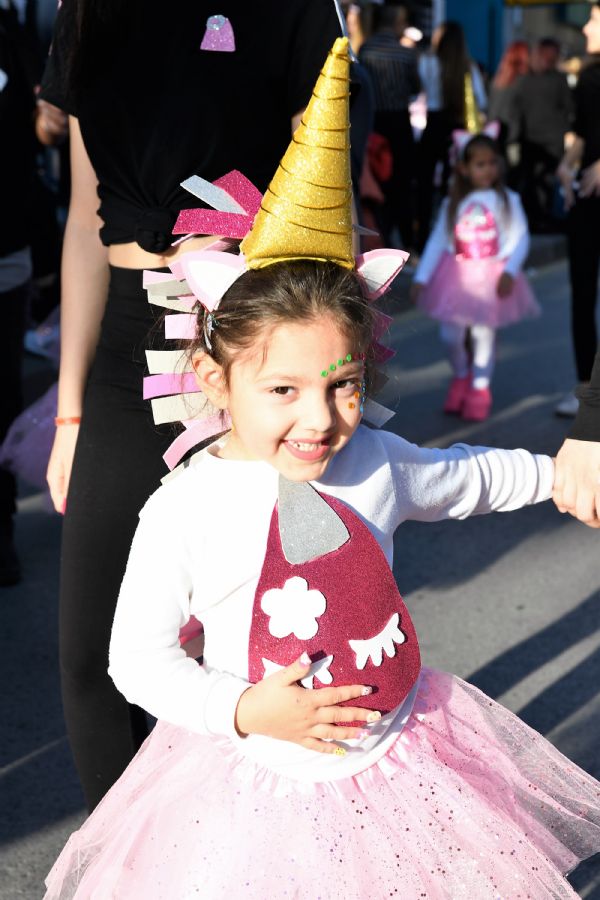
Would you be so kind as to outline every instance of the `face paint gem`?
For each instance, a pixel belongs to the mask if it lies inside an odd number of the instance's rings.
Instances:
[[[343,359],[338,359],[337,361],[337,365],[340,366],[342,366],[344,364],[345,360]]]
[[[346,355],[346,361],[348,362],[352,361],[352,353],[351,355],[350,353]]]
[[[329,367],[330,371],[332,371],[332,372],[336,370],[336,366],[333,362]]]
[[[348,407],[349,405],[349,409],[353,409],[355,408],[355,404],[353,402],[349,402]]]
[[[324,370],[320,372],[322,377],[327,377],[328,373],[328,371],[327,370]]]

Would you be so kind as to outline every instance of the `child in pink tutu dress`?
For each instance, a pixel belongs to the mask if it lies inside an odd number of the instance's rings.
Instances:
[[[394,434],[364,427],[362,419],[385,421],[385,410],[371,399],[375,365],[385,354],[376,339],[383,324],[371,305],[406,260],[403,252],[374,250],[355,261],[352,250],[350,169],[346,164],[348,42],[339,40],[330,55],[331,80],[320,83],[238,255],[220,248],[189,253],[167,273],[149,276],[149,291],[178,312],[167,326],[171,332],[193,326],[189,354],[152,355],[147,390],[158,416],[197,405],[196,436],[212,427],[221,437],[188,460],[149,500],[142,511],[117,606],[110,648],[110,674],[124,695],[153,714],[159,722],[123,775],[64,849],[47,878],[47,900],[222,900],[226,898],[326,900],[398,897],[457,900],[574,898],[564,874],[600,848],[600,785],[499,704],[452,675],[422,667],[417,635],[391,572],[394,530],[406,519],[433,521],[518,508],[551,496],[553,460],[528,453],[457,445],[446,450],[420,449]],[[193,616],[204,626],[204,657],[197,662],[180,647],[180,632]],[[221,181],[208,191],[224,213],[219,232],[244,226]],[[322,117],[324,97],[340,103],[340,112]],[[241,185],[240,200],[252,196],[238,174],[227,183]],[[215,213],[201,210],[195,228]],[[177,382],[184,396],[166,396]]]
[[[440,336],[447,350],[453,375],[444,405],[444,412],[460,415],[467,420],[481,421],[489,416],[492,404],[490,383],[494,367],[496,329],[538,314],[540,309],[521,269],[530,248],[527,222],[519,197],[502,184],[499,154],[493,138],[494,123],[489,124],[484,133],[473,136],[465,132],[454,133],[458,156],[450,196],[442,203],[437,220],[417,269],[412,286],[412,297],[426,314],[440,322]],[[466,348],[466,331],[470,331],[471,355]]]

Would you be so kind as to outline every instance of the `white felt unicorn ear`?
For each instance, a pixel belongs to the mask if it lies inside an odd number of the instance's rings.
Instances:
[[[189,288],[207,310],[212,311],[216,308],[229,287],[234,283],[247,268],[244,257],[212,250],[198,250],[184,255],[180,260],[185,279]]]
[[[466,146],[474,136],[471,132],[461,129],[455,129],[452,133],[453,144],[459,158],[461,157]]]
[[[356,271],[363,284],[366,296],[373,301],[384,293],[401,270],[409,257],[409,253],[401,250],[389,249],[377,249],[356,257]]]

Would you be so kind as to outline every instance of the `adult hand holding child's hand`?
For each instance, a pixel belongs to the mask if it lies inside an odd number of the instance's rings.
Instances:
[[[236,728],[241,735],[260,734],[292,742],[322,753],[335,753],[342,756],[345,751],[332,742],[365,737],[365,730],[358,727],[341,726],[334,723],[353,721],[375,722],[380,718],[380,713],[358,707],[339,707],[339,703],[359,697],[371,692],[369,687],[358,685],[308,690],[298,684],[299,680],[306,677],[311,664],[309,657],[305,653],[295,663],[265,678],[247,690],[240,698],[236,712]]]

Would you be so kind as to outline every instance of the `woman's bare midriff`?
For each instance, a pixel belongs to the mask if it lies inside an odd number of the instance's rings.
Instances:
[[[205,247],[218,240],[218,236],[202,236],[189,239],[173,247],[161,254],[150,253],[144,250],[135,242],[111,245],[108,249],[108,260],[110,265],[121,268],[142,269],[148,269],[168,267],[174,261],[184,253]]]

